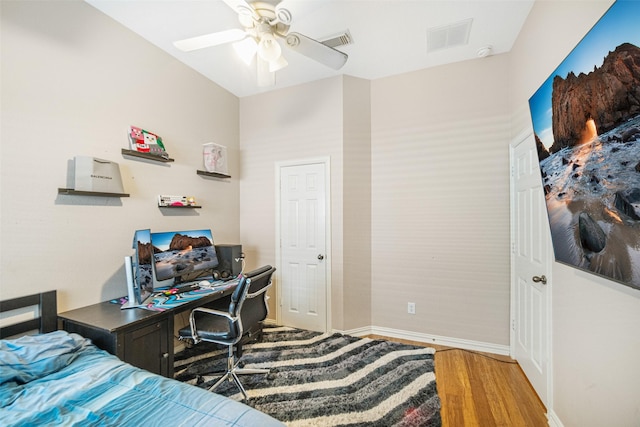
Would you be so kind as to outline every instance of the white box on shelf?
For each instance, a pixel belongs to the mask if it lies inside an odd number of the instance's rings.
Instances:
[[[188,202],[190,198],[186,196],[167,196],[160,195],[158,198],[158,206],[188,206],[192,203]]]
[[[215,143],[207,143],[203,145],[203,156],[204,166],[207,172],[215,172],[224,174],[228,174],[227,153],[226,147]]]

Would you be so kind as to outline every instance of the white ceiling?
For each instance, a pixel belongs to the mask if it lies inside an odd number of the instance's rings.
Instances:
[[[283,53],[290,65],[276,73],[276,87],[259,88],[256,81],[255,60],[252,67],[246,65],[238,58],[231,44],[222,45],[185,53],[172,46],[174,41],[234,28],[242,28],[235,12],[220,0],[84,0],[187,65],[239,97],[243,97],[271,90],[295,85],[343,74],[370,80],[478,57],[478,49],[491,44],[493,54],[505,53],[510,50],[535,0],[283,0],[282,5],[290,11],[293,17],[290,29],[317,40],[323,40],[349,29],[354,43],[337,48],[350,56],[344,67],[336,71],[283,46]],[[468,44],[427,53],[427,30],[457,23],[472,18]]]

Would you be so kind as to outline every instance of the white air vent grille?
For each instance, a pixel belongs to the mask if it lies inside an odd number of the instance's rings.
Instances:
[[[472,17],[465,20],[448,25],[439,27],[435,27],[427,29],[427,52],[433,52],[444,49],[459,46],[466,45],[468,42],[472,21]]]
[[[348,29],[344,32],[333,36],[321,41],[321,43],[333,48],[346,45],[353,44],[353,39]]]

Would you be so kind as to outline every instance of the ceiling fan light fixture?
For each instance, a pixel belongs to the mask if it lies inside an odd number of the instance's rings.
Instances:
[[[336,50],[335,47],[353,43],[348,31],[329,40],[319,41],[299,33],[289,33],[292,16],[290,11],[280,6],[281,0],[221,0],[228,6],[236,12],[243,29],[232,29],[174,42],[176,48],[186,51],[196,50],[233,42],[233,48],[241,59],[248,65],[256,64],[257,82],[259,87],[271,86],[275,85],[275,73],[289,64],[282,54],[282,49],[276,37],[282,38],[289,48],[300,54],[336,70],[344,66],[348,58],[346,53]]]
[[[281,55],[281,48],[274,36],[270,33],[264,33],[261,37],[260,41],[258,45],[258,55],[265,61],[269,63],[278,59]]]
[[[235,43],[233,43],[233,47],[237,54],[246,65],[250,65],[257,52],[258,46],[257,42],[252,37],[248,37],[243,40]]]

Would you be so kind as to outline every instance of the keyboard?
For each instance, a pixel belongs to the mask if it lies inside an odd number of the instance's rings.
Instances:
[[[184,293],[187,292],[199,289],[200,288],[198,284],[195,284],[191,285],[175,288],[168,289],[161,292],[166,296],[167,296]]]

